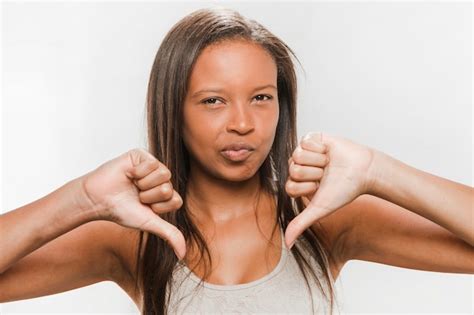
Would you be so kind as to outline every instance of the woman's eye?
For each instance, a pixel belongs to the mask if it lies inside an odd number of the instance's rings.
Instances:
[[[216,104],[215,101],[219,100],[216,98],[208,98],[210,99],[203,100],[202,103],[205,104],[212,104],[210,105]]]
[[[258,102],[259,101],[271,100],[273,97],[269,95],[260,94],[260,95],[255,96],[255,100],[256,98]],[[210,98],[203,100],[201,103],[209,105],[214,105],[218,104],[215,102],[220,101],[216,98]],[[264,98],[266,97],[267,99]]]
[[[269,100],[273,98],[273,97],[269,95],[265,95],[261,94],[259,95],[258,95],[254,98],[260,97],[261,96],[269,98],[266,100]],[[264,101],[266,99],[257,99],[260,101]]]

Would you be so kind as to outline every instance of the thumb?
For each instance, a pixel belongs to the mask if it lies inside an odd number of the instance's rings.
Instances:
[[[164,220],[156,214],[150,214],[149,218],[139,229],[153,234],[159,237],[167,242],[171,246],[179,260],[180,260],[185,256],[186,252],[186,246],[185,239],[181,231],[175,226],[168,222]]]
[[[318,207],[310,203],[303,211],[299,214],[289,223],[285,232],[285,242],[289,249],[292,247],[296,240],[302,233],[322,216],[321,214],[322,212]]]
[[[292,247],[296,240],[304,231],[318,220],[328,215],[331,211],[322,205],[321,196],[324,195],[324,190],[318,189],[311,200],[305,197],[304,203],[306,204],[306,208],[299,214],[289,223],[285,232],[285,243],[287,244],[288,248]]]

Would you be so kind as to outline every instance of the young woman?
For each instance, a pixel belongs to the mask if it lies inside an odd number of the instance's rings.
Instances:
[[[409,268],[444,272],[473,273],[474,233],[472,226],[473,188],[413,168],[379,151],[343,138],[319,132],[306,134],[297,144],[296,129],[296,77],[289,47],[258,23],[228,9],[216,8],[195,11],[177,23],[166,36],[157,53],[150,77],[147,103],[149,150],[134,149],[71,181],[44,197],[0,216],[0,303],[53,294],[107,280],[114,281],[129,294],[143,314],[206,313],[332,313],[335,300],[333,284],[345,263],[353,258]]]

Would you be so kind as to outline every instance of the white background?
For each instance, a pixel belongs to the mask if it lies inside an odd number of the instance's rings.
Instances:
[[[292,47],[303,64],[306,75],[299,68],[299,137],[310,131],[320,131],[345,137],[378,149],[419,169],[472,186],[472,3],[382,2],[290,2],[240,3],[224,2],[226,6],[236,9],[246,16],[256,19]],[[145,147],[145,99],[148,77],[155,54],[166,32],[181,18],[198,8],[212,6],[211,2],[175,3],[52,2],[47,4],[13,2],[2,5],[2,211],[9,211],[36,200],[108,160],[134,147]],[[453,313],[473,313],[473,276],[412,270],[363,261],[349,261],[337,281],[342,312]],[[1,314],[28,313],[138,313],[137,309],[125,293],[113,282],[104,282],[56,295],[2,304]]]

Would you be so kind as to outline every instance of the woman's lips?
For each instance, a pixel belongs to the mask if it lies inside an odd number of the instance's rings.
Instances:
[[[227,150],[221,151],[221,154],[227,159],[236,162],[244,161],[245,160],[250,156],[253,151],[254,150],[245,149],[242,149],[238,150]]]

